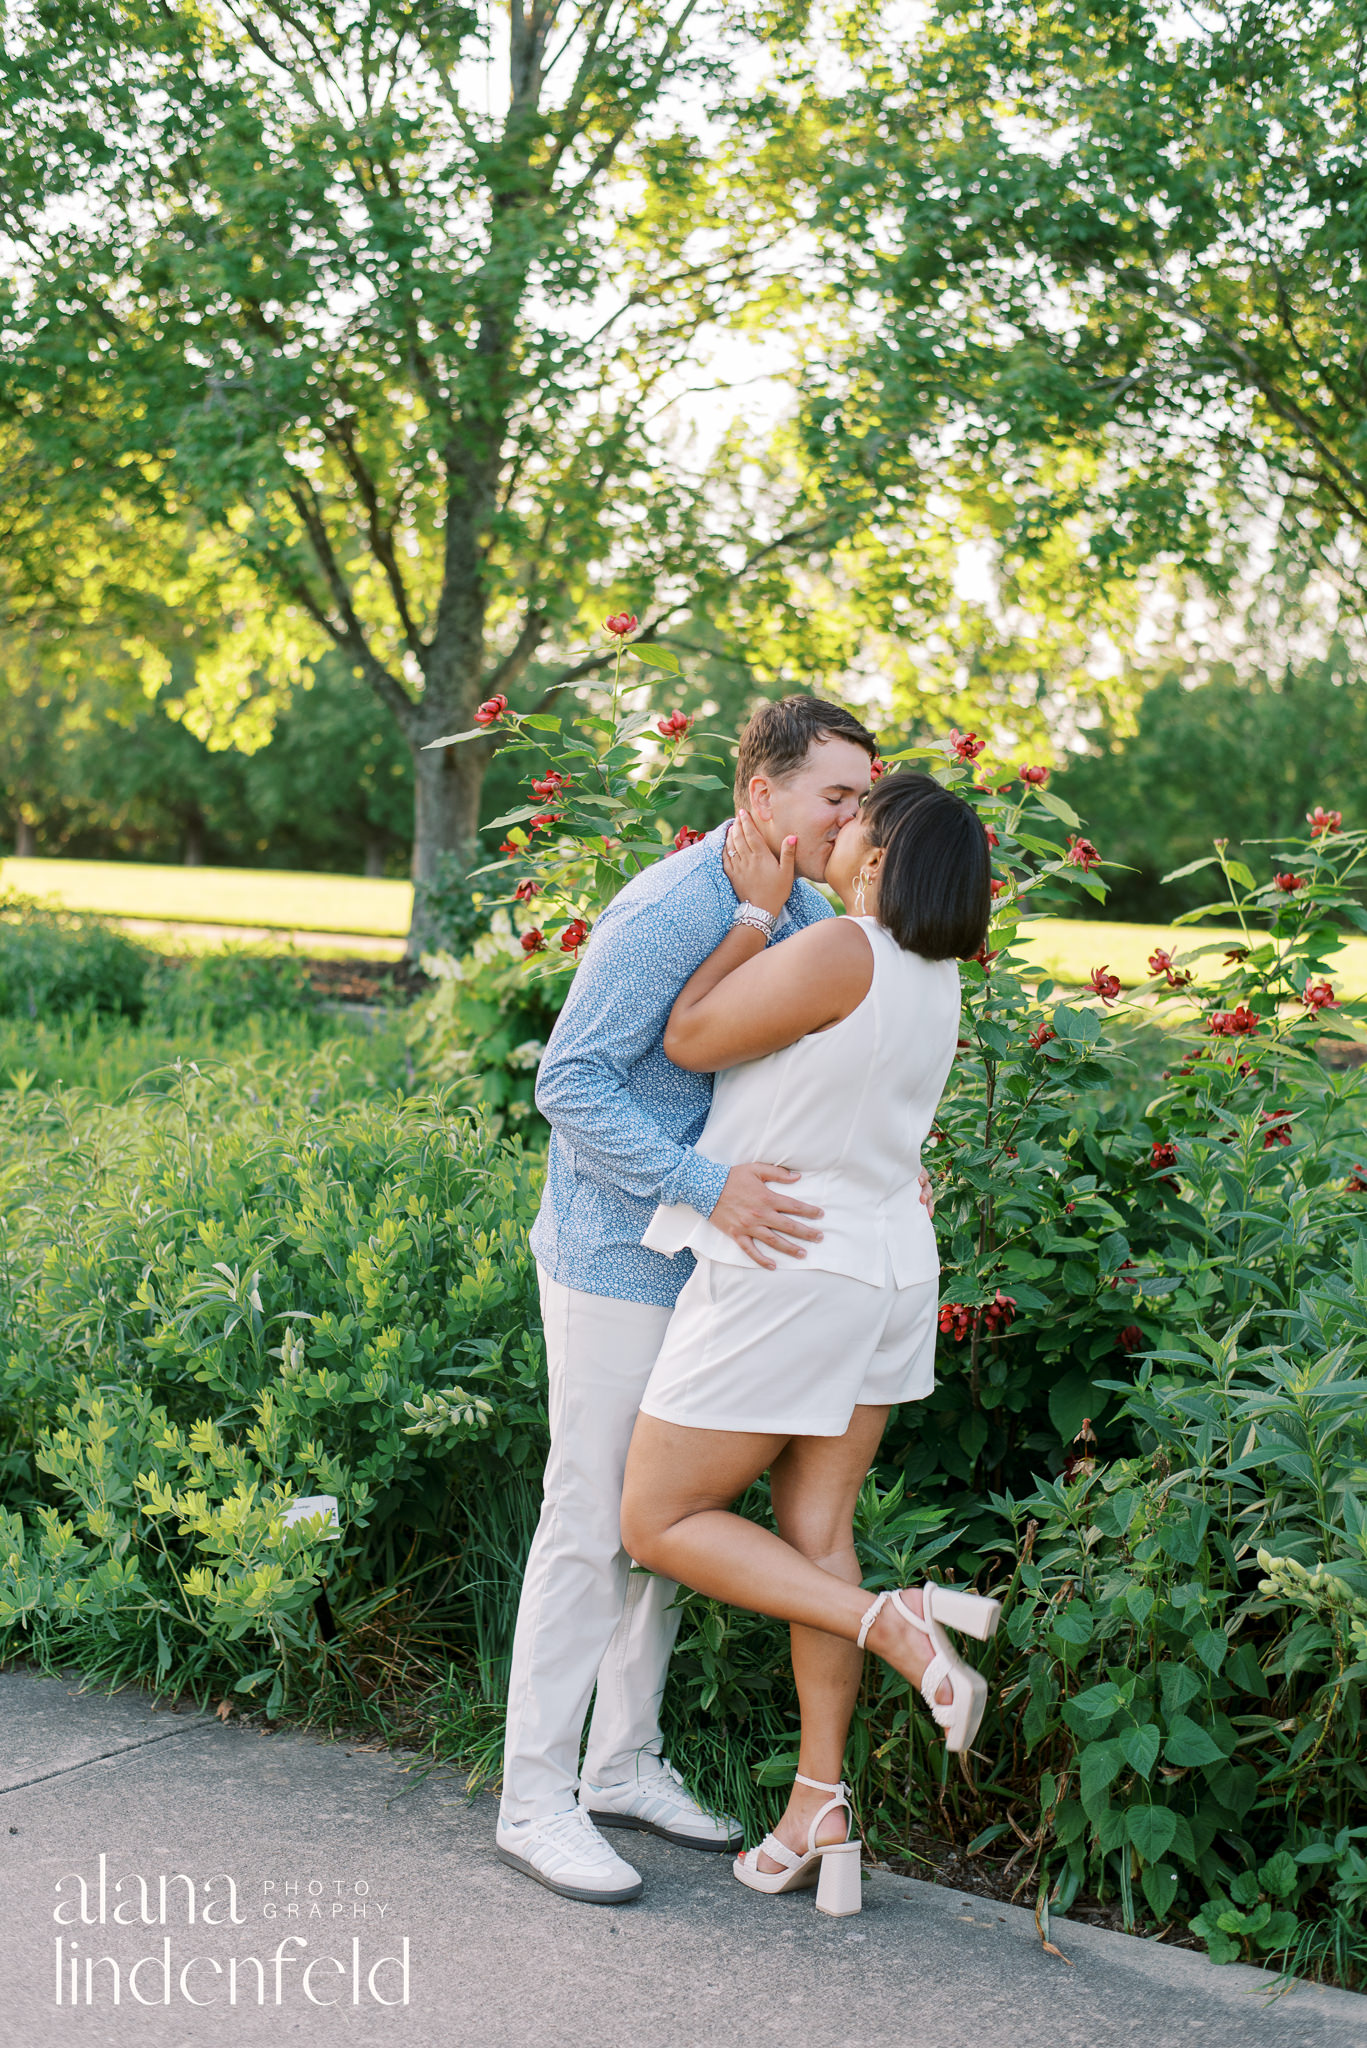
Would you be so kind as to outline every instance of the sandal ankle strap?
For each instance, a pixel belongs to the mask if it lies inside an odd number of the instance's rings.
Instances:
[[[794,1782],[812,1789],[817,1789],[836,1796],[837,1799],[849,1794],[850,1788],[842,1782],[830,1784],[814,1780],[795,1771]]]

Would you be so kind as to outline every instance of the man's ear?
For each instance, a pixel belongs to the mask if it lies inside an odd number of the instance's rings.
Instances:
[[[746,796],[743,800],[744,806],[759,823],[772,823],[772,809],[771,788],[768,778],[763,775],[755,775],[750,780]]]

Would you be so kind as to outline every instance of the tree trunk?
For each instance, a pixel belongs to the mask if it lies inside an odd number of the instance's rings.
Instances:
[[[20,815],[16,822],[15,837],[15,858],[36,858],[36,833],[33,825],[27,817]]]
[[[451,727],[440,722],[421,729],[412,739],[415,809],[411,872],[415,888],[412,924],[406,954],[412,960],[426,949],[435,933],[426,905],[424,884],[437,880],[445,857],[452,855],[464,870],[475,863],[481,789],[489,750],[486,742],[474,741],[434,751],[426,751],[425,742]]]
[[[376,878],[383,877],[385,870],[385,860],[387,835],[378,829],[369,829],[365,835],[365,850],[364,871],[365,877]]]
[[[204,840],[203,835],[204,819],[197,813],[193,813],[186,817],[183,859],[183,864],[190,867],[196,867],[204,864]]]

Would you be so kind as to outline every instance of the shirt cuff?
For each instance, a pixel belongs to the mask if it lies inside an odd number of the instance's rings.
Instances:
[[[667,1206],[682,1202],[705,1217],[711,1214],[723,1192],[729,1172],[728,1167],[711,1160],[693,1148],[687,1148],[661,1190],[661,1202]]]

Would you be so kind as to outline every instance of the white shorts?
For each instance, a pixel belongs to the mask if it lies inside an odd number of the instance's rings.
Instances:
[[[908,1285],[879,1287],[839,1274],[785,1264],[772,1272],[752,1264],[742,1268],[701,1257],[682,1291],[641,1402],[641,1412],[664,1421],[701,1429],[835,1437],[844,1436],[856,1405],[891,1405],[926,1398],[933,1389],[939,1279]]]

